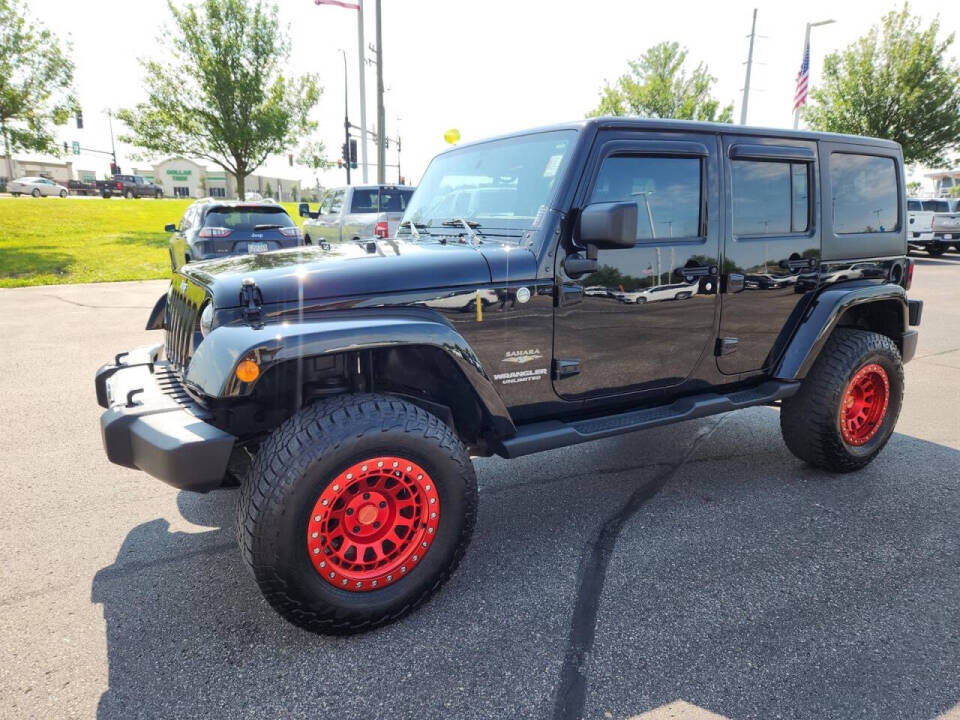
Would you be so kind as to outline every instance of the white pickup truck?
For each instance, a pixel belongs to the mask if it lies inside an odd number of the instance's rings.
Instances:
[[[933,198],[929,199],[908,199],[908,214],[910,219],[917,215],[924,215],[923,219],[918,218],[916,223],[909,219],[908,242],[912,247],[924,249],[932,256],[942,255],[952,244],[960,251],[960,199],[944,198]],[[931,237],[916,238],[915,225],[921,229],[923,235],[930,233]],[[928,232],[926,229],[926,214],[932,214]],[[910,212],[918,202],[920,206],[920,213]]]
[[[934,243],[934,236],[933,227],[934,213],[923,209],[923,199],[908,199],[907,204],[908,217],[907,238],[909,248],[927,250],[929,245]]]

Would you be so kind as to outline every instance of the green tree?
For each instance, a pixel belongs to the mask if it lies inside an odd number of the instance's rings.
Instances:
[[[187,155],[211,161],[236,177],[238,197],[244,197],[246,177],[272,155],[291,147],[317,126],[308,116],[318,102],[322,91],[314,73],[295,78],[285,76],[282,70],[290,56],[288,29],[280,26],[277,5],[258,0],[204,0],[199,4],[179,8],[167,2],[175,23],[158,39],[168,61],[142,60],[148,99],[134,108],[121,110],[117,115],[132,131],[120,138],[153,153]]]
[[[935,19],[925,28],[919,18],[910,14],[906,3],[901,10],[888,13],[879,26],[873,26],[867,34],[843,50],[826,56],[822,84],[810,92],[813,102],[802,114],[813,129],[886,138],[900,142],[906,163],[942,164],[951,150],[960,147],[960,69],[946,54],[955,37],[952,33],[939,40],[939,20]]]
[[[720,108],[720,102],[710,94],[715,79],[709,72],[706,65],[701,63],[690,73],[684,68],[689,51],[675,42],[662,42],[648,49],[640,59],[629,62],[630,71],[619,78],[614,84],[606,83],[600,94],[600,104],[587,116],[610,115],[633,115],[645,117],[686,119],[708,121],[732,122],[733,104]]]
[[[18,0],[0,0],[0,134],[7,163],[7,175],[13,175],[12,154],[23,149],[52,154],[60,154],[53,131],[54,126],[65,124],[71,112],[78,108],[72,92],[73,70],[69,44],[64,44],[46,28],[34,22],[27,16],[24,4]]]

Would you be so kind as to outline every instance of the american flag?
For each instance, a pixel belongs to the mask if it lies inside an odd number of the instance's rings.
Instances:
[[[808,94],[809,76],[809,65],[810,55],[809,40],[807,40],[804,51],[802,64],[797,79],[793,109],[795,113],[802,105],[806,104]]]
[[[333,5],[349,9],[361,10],[361,7],[359,3],[350,2],[338,0],[314,0],[316,5]]]

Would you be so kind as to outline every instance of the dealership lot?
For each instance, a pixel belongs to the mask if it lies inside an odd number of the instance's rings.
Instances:
[[[352,639],[316,637],[286,624],[266,606],[234,548],[234,490],[189,496],[105,461],[100,445],[92,374],[111,354],[157,337],[141,329],[164,281],[0,289],[4,336],[0,399],[7,427],[0,436],[4,501],[0,507],[0,717],[439,717],[475,718],[774,717],[960,717],[960,443],[960,254],[935,259],[919,258],[912,296],[926,301],[917,359],[907,366],[907,394],[897,433],[877,461],[859,474],[832,477],[801,465],[781,443],[776,409],[759,408],[511,461],[478,459],[481,505],[474,541],[455,576],[432,601],[404,621]]]

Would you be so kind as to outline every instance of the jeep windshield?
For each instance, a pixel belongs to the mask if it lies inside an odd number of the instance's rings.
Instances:
[[[414,222],[421,233],[449,234],[451,226],[445,224],[454,219],[477,223],[481,236],[518,237],[526,230],[531,229],[541,208],[550,205],[576,136],[576,130],[562,130],[522,135],[480,143],[441,154],[432,161],[406,209],[400,231],[411,235],[409,223]]]

